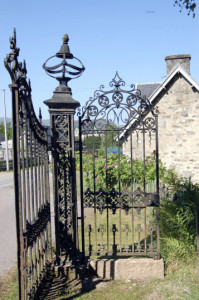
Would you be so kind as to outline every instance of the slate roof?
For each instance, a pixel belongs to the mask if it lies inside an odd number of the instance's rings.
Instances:
[[[160,85],[162,83],[158,83],[158,82],[156,83],[140,83],[136,84],[136,88],[141,91],[141,95],[143,96],[147,96],[146,97],[148,100],[149,98],[153,93]]]

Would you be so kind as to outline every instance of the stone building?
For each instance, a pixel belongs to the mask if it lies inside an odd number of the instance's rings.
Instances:
[[[199,182],[199,109],[199,85],[194,81],[190,75],[190,65],[191,55],[176,55],[174,56],[167,56],[165,59],[167,67],[167,75],[165,79],[162,83],[142,84],[137,84],[137,88],[141,90],[141,93],[147,97],[153,105],[158,106],[159,110],[159,151],[161,160],[163,161],[167,168],[173,168],[180,174],[187,178],[191,177],[193,182]],[[129,138],[124,145],[123,149],[124,153],[129,154]],[[147,154],[150,154],[153,150],[153,144],[151,147]],[[139,156],[139,151],[135,150]]]

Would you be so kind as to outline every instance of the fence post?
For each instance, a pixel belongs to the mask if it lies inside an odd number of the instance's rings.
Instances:
[[[77,206],[76,183],[75,155],[74,138],[74,116],[76,108],[80,106],[80,103],[73,99],[71,90],[68,86],[68,81],[72,79],[71,77],[66,77],[65,73],[74,75],[79,78],[84,69],[82,63],[80,68],[67,63],[67,59],[72,59],[74,58],[69,49],[68,44],[68,35],[64,35],[63,40],[63,44],[59,52],[54,56],[62,59],[62,63],[54,67],[49,67],[46,65],[49,59],[46,62],[43,66],[48,75],[52,76],[53,73],[62,73],[61,77],[54,77],[59,81],[59,85],[55,90],[52,98],[43,102],[49,107],[50,119],[51,140],[53,163],[53,184],[54,196],[55,218],[56,259],[57,266],[62,261],[64,262],[72,259],[72,257],[76,256],[77,246]],[[76,72],[69,72],[68,68],[76,69]],[[53,71],[58,67],[59,71]]]

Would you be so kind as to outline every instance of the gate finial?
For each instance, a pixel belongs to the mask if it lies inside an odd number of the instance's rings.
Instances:
[[[63,38],[63,43],[59,51],[53,56],[47,59],[43,66],[44,69],[49,76],[55,78],[59,81],[60,85],[66,86],[69,92],[70,92],[70,88],[68,88],[68,82],[72,79],[78,78],[82,74],[85,69],[85,68],[82,63],[78,58],[74,57],[72,53],[70,51],[68,44],[69,38],[67,34],[65,34]],[[54,57],[61,58],[62,62],[61,63],[51,67],[47,66],[47,62]],[[80,67],[67,62],[68,59],[74,59],[79,62]],[[57,74],[61,74],[58,77]]]
[[[56,53],[56,57],[61,58],[63,58],[64,54],[66,58],[73,59],[73,54],[70,53],[70,50],[68,44],[69,38],[67,34],[66,33],[63,37],[63,43],[60,49],[60,51]]]

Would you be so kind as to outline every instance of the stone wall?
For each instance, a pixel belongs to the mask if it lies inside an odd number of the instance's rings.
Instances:
[[[164,96],[160,100],[158,104],[160,113],[159,114],[159,147],[160,157],[168,168],[175,168],[176,171],[186,177],[191,177],[194,182],[199,182],[199,136],[198,132],[199,124],[199,93],[191,87],[184,77],[181,76],[173,81],[170,86],[165,92]]]
[[[130,139],[129,135],[123,144],[123,153],[128,156],[131,157],[131,151],[132,153],[133,160],[134,159],[140,158],[143,159],[143,133],[140,131],[135,131],[131,133],[132,139],[132,148],[131,145],[131,141],[130,143],[131,137]],[[144,140],[145,138],[145,157],[150,156],[153,154],[156,148],[155,139],[155,135],[156,134],[152,133],[146,132],[145,135]],[[146,116],[154,118],[151,113]]]
[[[189,82],[180,74],[175,76],[167,87],[162,92],[157,99],[156,105],[159,107],[159,151],[161,160],[164,162],[167,168],[173,168],[180,174],[187,178],[191,177],[193,182],[199,182],[199,103],[199,94],[197,90],[191,86]],[[142,149],[142,140],[138,148],[134,146],[134,157],[141,157]],[[127,142],[124,146],[124,151],[128,156],[130,153],[129,137]],[[155,149],[155,145],[152,143],[151,148],[147,146],[147,154],[149,154]]]

